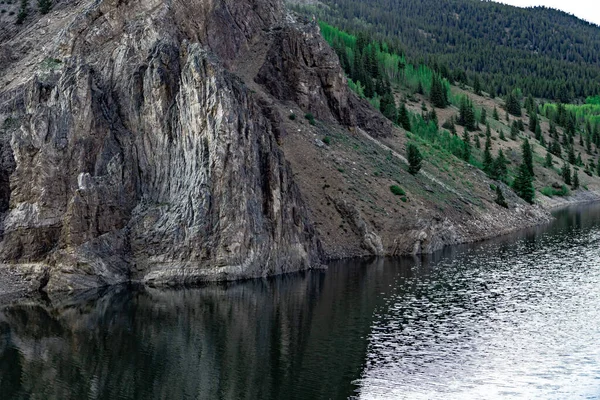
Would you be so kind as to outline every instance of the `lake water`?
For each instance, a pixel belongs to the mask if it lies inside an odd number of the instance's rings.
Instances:
[[[0,399],[345,399],[349,397],[361,399],[600,399],[600,205],[560,211],[554,224],[476,245],[455,247],[429,257],[345,261],[332,264],[330,269],[249,282],[173,291],[121,287],[60,297],[43,297],[17,305],[0,307]]]

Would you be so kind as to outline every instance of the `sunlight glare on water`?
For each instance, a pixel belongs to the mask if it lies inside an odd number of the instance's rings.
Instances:
[[[600,398],[600,233],[598,226],[591,228],[573,228],[540,236],[534,240],[525,238],[503,248],[490,243],[439,264],[429,273],[399,279],[394,283],[397,290],[375,314],[369,341],[366,367],[356,384],[360,386],[359,395],[360,399],[449,399],[534,398],[547,399]]]

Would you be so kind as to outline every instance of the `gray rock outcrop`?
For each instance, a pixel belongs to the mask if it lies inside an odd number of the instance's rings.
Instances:
[[[125,2],[106,0],[83,4],[67,26],[59,30],[56,40],[48,46],[47,67],[2,96],[2,116],[5,123],[0,135],[0,224],[0,261],[14,266],[37,263],[47,266],[46,290],[108,285],[135,279],[158,285],[257,277],[319,266],[319,246],[292,174],[277,143],[278,116],[270,112],[240,80],[226,71],[246,42],[284,17],[280,1],[193,1],[173,2],[151,1]]]

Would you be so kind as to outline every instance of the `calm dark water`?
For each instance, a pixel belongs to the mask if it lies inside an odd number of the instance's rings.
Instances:
[[[350,397],[365,399],[491,399],[496,398],[555,399],[600,398],[600,205],[559,212],[556,224],[477,245],[452,248],[428,258],[339,262],[325,272],[314,272],[238,284],[177,291],[164,291],[123,287],[65,297],[39,299],[23,304],[0,307],[0,399],[344,399]]]

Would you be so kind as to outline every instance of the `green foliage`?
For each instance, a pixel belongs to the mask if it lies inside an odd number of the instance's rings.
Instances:
[[[494,107],[493,114],[493,119],[497,121],[499,121],[500,117],[499,116],[498,111],[496,107]]]
[[[505,199],[501,189],[498,185],[496,188],[496,197],[495,202],[502,207],[507,208],[508,208],[508,204]]]
[[[390,190],[394,195],[399,196],[405,196],[406,194],[406,192],[400,187],[396,185],[392,185],[391,187],[390,185]]]
[[[412,130],[409,114],[406,108],[405,104],[402,104],[399,110],[398,115],[398,119],[397,123],[404,129],[407,131],[411,132]]]
[[[535,195],[535,190],[533,186],[533,179],[529,172],[527,165],[523,162],[519,167],[518,174],[514,181],[513,188],[519,197],[531,204],[533,204],[534,199]]]
[[[28,0],[21,0],[19,11],[17,15],[16,24],[20,25],[24,22],[28,15]]]
[[[498,154],[493,164],[492,168],[492,172],[490,176],[493,179],[506,182],[508,175],[508,161],[504,155],[502,149],[498,149]]]
[[[531,132],[535,132],[536,128],[536,127],[538,124],[538,118],[537,114],[532,114],[529,121],[529,125],[528,127]]]
[[[415,175],[419,172],[422,167],[422,163],[423,157],[416,145],[409,143],[407,147],[407,157],[409,164],[409,174]]]
[[[421,115],[415,115],[412,119],[412,131],[421,138],[429,142],[430,143],[438,145],[439,148],[458,158],[462,158],[464,146],[463,142],[460,138],[446,130],[440,131],[432,121],[426,121]]]
[[[586,104],[595,105],[600,105],[600,95],[596,95],[598,96],[588,97],[586,100]]]
[[[522,147],[522,152],[523,162],[526,166],[529,173],[531,177],[535,176],[533,166],[533,155],[531,146],[528,139],[526,139],[523,144]]]
[[[481,83],[478,75],[475,75],[473,79],[473,90],[476,95],[481,96],[482,94],[482,92]]]
[[[486,174],[490,175],[494,172],[493,171],[494,160],[491,153],[491,137],[490,135],[486,135],[486,141],[483,158],[483,170]]]
[[[367,98],[383,97],[390,92],[390,84],[404,85],[416,92],[427,94],[435,99],[435,106],[443,108],[448,104],[450,84],[446,78],[441,77],[430,68],[422,64],[415,66],[408,63],[403,55],[396,50],[392,50],[386,42],[374,40],[361,30],[357,30],[358,35],[352,35],[324,22],[320,22],[321,34],[337,53],[343,68],[349,78],[349,85],[351,89],[360,95]],[[391,103],[387,101],[386,106]]]
[[[475,114],[474,107],[472,102],[468,96],[463,96],[460,100],[459,114],[458,125],[460,125],[471,131],[475,130],[476,119]]]
[[[52,5],[52,4],[51,0],[37,0],[38,8],[41,14],[46,14],[49,12]]]
[[[448,104],[448,93],[446,89],[443,84],[442,80],[435,72],[432,76],[432,80],[430,92],[430,99],[434,107],[441,108],[445,108]]]
[[[332,140],[331,139],[329,136],[325,136],[322,141],[324,141],[322,142],[328,146],[331,145]]]
[[[461,157],[465,162],[469,163],[471,159],[471,155],[472,151],[471,146],[471,141],[469,133],[467,129],[465,128],[463,135],[462,142],[463,140],[463,148],[462,152]]]
[[[566,185],[561,185],[563,186],[559,189],[554,188],[550,187],[545,187],[541,189],[541,193],[548,197],[561,196],[559,197],[569,196],[570,192]]]
[[[573,165],[576,165],[577,163],[577,159],[576,159],[573,146],[569,146],[568,149],[568,162]]]
[[[575,168],[575,170],[573,176],[572,188],[573,190],[577,190],[579,188],[580,184],[578,172]]]
[[[313,127],[316,123],[315,119],[312,113],[309,113],[305,114],[305,119],[309,121],[310,125],[313,125]]]
[[[297,117],[295,113],[291,113],[288,117],[291,121],[295,121]]]
[[[567,185],[571,185],[572,181],[571,180],[571,170],[570,166],[566,163],[565,163],[561,171],[561,175],[563,180]]]
[[[510,136],[512,140],[517,140],[519,132],[519,129],[517,121],[513,121],[513,122],[511,126],[511,131]]]
[[[479,80],[490,93],[505,96],[515,87],[519,87],[525,92],[539,98],[556,99],[565,103],[574,98],[583,98],[600,93],[600,71],[597,67],[600,41],[596,26],[576,19],[569,15],[545,7],[525,8],[509,7],[496,2],[460,0],[447,1],[429,0],[416,1],[412,0],[372,0],[368,2],[353,0],[321,0],[319,5],[297,5],[293,7],[309,16],[315,15],[320,19],[354,33],[365,32],[366,38],[384,43],[388,50],[403,55],[415,65],[421,60],[442,76],[466,84]]]
[[[540,190],[540,191],[542,194],[548,197],[553,197],[553,189],[550,187],[545,187]]]
[[[519,117],[522,115],[521,106],[520,102],[515,92],[510,92],[507,97],[506,100],[506,104],[505,106],[508,113],[514,116]]]

